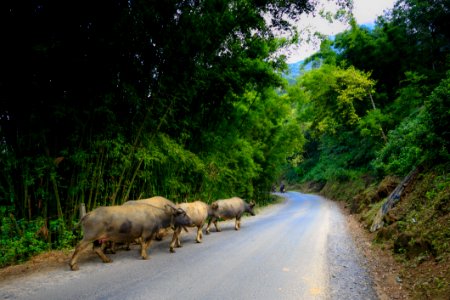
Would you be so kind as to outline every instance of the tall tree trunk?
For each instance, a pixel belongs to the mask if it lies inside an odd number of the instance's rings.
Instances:
[[[50,175],[53,191],[55,197],[57,208],[58,219],[63,220],[64,220],[64,218],[61,203],[60,199],[59,194],[58,188],[56,180],[56,174],[54,175]]]
[[[94,168],[91,182],[90,187],[89,197],[88,198],[87,209],[91,211],[94,206],[93,202],[93,198],[95,198],[95,194],[97,190],[98,180],[99,175],[101,167],[102,167],[102,162],[104,154],[104,151],[101,151],[99,156],[97,158],[96,163]]]
[[[387,137],[381,125],[380,126],[382,137],[385,143],[387,143]],[[370,92],[369,91],[369,95],[372,105],[373,109],[376,110],[375,102],[374,101],[372,96]]]
[[[128,199],[128,198],[133,185],[135,179],[140,168],[142,164],[144,159],[142,158],[139,162],[134,172],[131,180],[128,187],[126,194],[124,196],[122,203],[129,200]]]
[[[98,172],[97,171],[97,176],[95,184],[96,186],[94,194],[94,199],[92,208],[97,206],[97,200],[101,183],[103,179],[104,170],[106,163],[107,159],[106,158],[105,151],[102,150],[101,160]]]

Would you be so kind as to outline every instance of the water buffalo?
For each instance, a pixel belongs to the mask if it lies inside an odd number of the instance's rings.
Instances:
[[[156,196],[144,199],[136,200],[131,200],[124,203],[123,205],[146,204],[155,207],[163,208],[167,205],[174,207],[177,207],[173,202],[161,196]],[[184,228],[186,232],[187,230],[185,226],[176,226],[170,229],[173,229],[173,234],[170,248],[170,252],[174,253],[175,252],[172,245],[176,243],[177,240],[182,228]],[[162,240],[169,232],[168,228],[161,228],[155,236],[155,239]]]
[[[155,196],[153,197],[144,199],[136,200],[132,200],[126,201],[123,205],[143,204],[147,204],[163,209],[165,205],[169,205],[173,207],[177,206],[171,201],[161,196]],[[126,241],[117,242],[113,241],[102,242],[102,250],[105,254],[108,251],[113,254],[116,254],[116,249],[118,244],[124,244],[126,250],[130,250],[130,243],[132,242]],[[168,235],[172,228],[160,228],[153,239],[160,241],[167,235]],[[140,244],[140,238],[133,242]]]
[[[105,241],[130,242],[140,238],[141,250],[140,249],[142,259],[147,259],[147,250],[159,229],[171,226],[183,226],[191,224],[191,221],[184,210],[170,205],[166,205],[162,208],[146,204],[137,204],[135,205],[109,206],[99,207],[85,215],[80,222],[83,228],[84,236],[77,246],[69,264],[72,270],[79,270],[77,260],[80,252],[86,248],[90,243],[94,242],[94,250],[103,262],[107,263],[112,261],[104,253],[99,245],[99,241]]]
[[[217,232],[221,231],[217,223],[218,219],[231,219],[235,218],[235,229],[238,230],[240,229],[240,221],[242,216],[245,212],[250,213],[253,217],[255,214],[253,210],[255,204],[254,202],[248,203],[242,199],[238,197],[232,197],[234,198],[218,200],[211,204],[211,208],[212,216],[209,221],[206,230],[206,234],[209,234],[210,230],[211,223],[214,223]]]
[[[196,201],[188,203],[181,203],[176,206],[185,211],[191,220],[193,222],[188,226],[193,227],[197,227],[197,231],[196,242],[201,244],[203,235],[202,231],[207,219],[212,213],[210,205],[207,204],[201,201]],[[180,235],[181,231],[181,227],[176,228],[176,240],[173,240],[170,246],[170,251],[175,253],[174,246],[181,247]]]
[[[136,200],[131,200],[127,201],[122,205],[142,204],[146,204],[157,207],[162,208],[163,208],[167,205],[169,205],[173,207],[176,207],[175,203],[174,203],[166,198],[161,196],[155,196],[153,197],[144,199]],[[169,234],[171,228],[165,227],[167,228],[161,228],[158,232],[155,237],[156,240],[162,240],[165,236]]]

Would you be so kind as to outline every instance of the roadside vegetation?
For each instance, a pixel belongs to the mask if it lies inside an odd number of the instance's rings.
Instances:
[[[284,57],[274,55],[278,49],[297,40],[275,38],[273,30],[290,30],[281,16],[298,17],[315,9],[308,1],[176,1],[161,4],[146,1],[78,2],[74,8],[55,1],[36,1],[30,19],[31,57],[26,68],[19,68],[21,42],[13,43],[3,57],[2,102],[0,109],[0,267],[19,263],[40,252],[73,247],[80,237],[72,228],[79,220],[79,207],[84,202],[88,211],[102,205],[119,205],[128,200],[160,195],[177,202],[201,199],[206,202],[234,196],[255,200],[260,207],[276,200],[270,194],[272,184],[285,183],[344,202],[369,228],[383,202],[408,173],[417,169],[419,173],[408,185],[396,205],[384,218],[384,226],[376,232],[374,243],[394,253],[405,265],[405,280],[410,280],[417,298],[437,298],[450,293],[449,255],[450,137],[450,1],[399,0],[393,10],[380,17],[373,28],[357,25],[348,12],[351,1],[336,1],[343,6],[338,16],[348,18],[351,28],[331,40],[323,39],[320,52],[305,60],[298,78],[282,78],[287,69]],[[19,27],[20,7],[11,4],[7,20]],[[262,16],[270,13],[274,16],[270,26]],[[18,38],[12,30],[6,38],[16,42]]]

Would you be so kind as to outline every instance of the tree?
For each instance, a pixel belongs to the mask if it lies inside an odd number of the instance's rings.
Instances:
[[[370,74],[357,70],[353,67],[345,68],[324,64],[320,68],[311,70],[300,77],[295,87],[289,91],[289,96],[298,101],[299,121],[308,125],[303,129],[308,139],[305,147],[304,160],[299,167],[303,179],[307,178],[319,181],[325,181],[333,178],[341,180],[348,179],[352,168],[364,168],[368,159],[374,155],[373,151],[368,151],[372,146],[371,141],[362,141],[358,128],[362,119],[372,107],[370,100],[370,95],[373,91],[374,81],[370,79]]]
[[[360,117],[370,106],[369,94],[373,92],[374,81],[369,78],[370,74],[359,71],[352,67],[345,69],[331,65],[323,65],[320,69],[312,70],[301,77],[298,83],[307,93],[307,101],[306,105],[311,106],[310,111],[314,112],[311,119],[312,124],[311,129],[317,134],[328,132],[334,134],[340,130],[353,126],[357,123]]]

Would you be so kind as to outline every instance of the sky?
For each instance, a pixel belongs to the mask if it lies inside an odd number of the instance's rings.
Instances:
[[[374,24],[374,23],[378,16],[383,15],[384,10],[392,9],[396,0],[353,0],[354,4],[353,14],[356,20],[359,25],[367,24]],[[308,15],[301,18],[301,20],[297,23],[298,29],[303,29],[308,28],[312,31],[318,31],[328,36],[333,36],[349,28],[349,24],[340,23],[336,22],[331,24],[326,20],[317,15],[314,17]],[[316,52],[319,48],[320,44],[301,42],[299,45],[293,46],[283,53],[287,55],[287,63],[294,63],[303,60]],[[319,0],[321,7],[327,10],[333,11],[335,6],[332,0]]]

